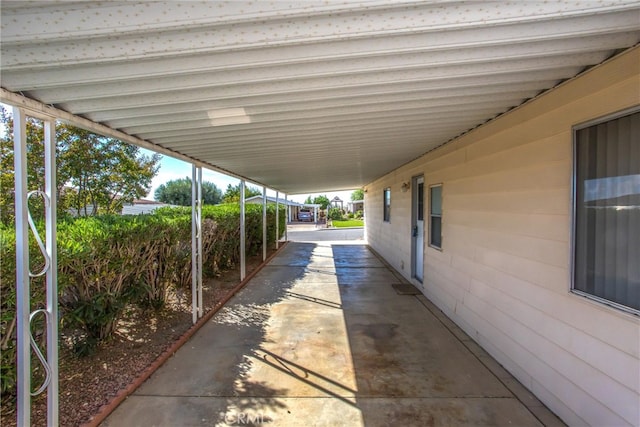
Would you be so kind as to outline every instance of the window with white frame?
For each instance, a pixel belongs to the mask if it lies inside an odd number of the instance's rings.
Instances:
[[[574,129],[574,163],[575,167],[574,200],[574,218],[573,291],[640,315],[640,109],[635,111],[583,126]]]
[[[390,222],[391,197],[391,190],[390,188],[386,188],[383,192],[383,220],[386,222]]]
[[[430,203],[429,246],[440,249],[442,248],[442,184],[430,186],[430,195],[429,199]]]

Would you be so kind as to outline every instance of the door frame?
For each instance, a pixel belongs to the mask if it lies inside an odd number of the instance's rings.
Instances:
[[[411,277],[421,284],[423,283],[424,277],[424,255],[426,230],[425,215],[425,210],[426,195],[424,191],[425,185],[424,175],[423,174],[412,177],[411,185]],[[423,213],[422,220],[423,224],[422,233],[422,258],[420,261],[422,264],[422,277],[417,277],[417,259],[418,249],[417,245],[418,239],[413,234],[413,229],[417,226],[418,218],[417,212],[418,210],[418,196],[419,182],[421,179],[423,193],[422,197]]]

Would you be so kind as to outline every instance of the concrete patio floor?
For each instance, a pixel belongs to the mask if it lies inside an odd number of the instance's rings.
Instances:
[[[344,242],[291,243],[248,283],[246,287],[105,421],[103,426],[197,426],[252,425],[287,426],[517,426],[563,425],[554,415],[423,296],[399,292],[391,285],[404,283],[401,277],[389,268],[362,243]]]

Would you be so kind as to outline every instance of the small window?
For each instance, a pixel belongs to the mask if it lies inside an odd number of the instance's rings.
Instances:
[[[430,232],[429,234],[430,238],[429,242],[430,246],[440,249],[442,248],[442,185],[435,185],[430,187]]]
[[[574,216],[573,291],[627,311],[640,313],[640,110],[636,112],[576,129],[574,135],[575,176],[574,193]]]
[[[383,213],[383,217],[385,222],[389,222],[390,220],[391,198],[391,192],[390,188],[386,188],[383,192],[383,202],[384,200],[383,207],[384,211]]]
[[[423,181],[418,183],[417,194],[417,210],[418,208],[417,215],[417,220],[420,221],[424,221],[424,185]]]

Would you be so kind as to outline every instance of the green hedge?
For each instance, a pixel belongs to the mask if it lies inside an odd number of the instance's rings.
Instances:
[[[152,214],[133,216],[104,216],[72,219],[59,222],[57,229],[59,305],[63,326],[79,330],[76,350],[80,353],[91,351],[97,343],[111,336],[127,303],[157,309],[163,308],[168,291],[180,289],[186,295],[191,291],[191,208],[162,208]],[[202,214],[203,268],[205,277],[232,268],[239,262],[240,237],[239,222],[240,210],[237,204],[204,207]],[[0,341],[3,345],[2,352],[1,388],[2,394],[14,392],[15,385],[15,229],[0,227],[0,309]],[[262,247],[262,206],[248,204],[245,211],[246,225],[246,251],[249,256],[259,253]],[[44,303],[44,285],[42,279],[32,280],[32,308],[42,307]],[[275,206],[268,206],[267,215],[268,243],[275,243]],[[35,243],[30,241],[30,251],[33,264],[41,263]],[[279,218],[281,236],[285,227],[285,209],[281,207]]]
[[[16,266],[16,247],[15,230],[0,224],[0,363],[0,390],[2,394],[14,392],[16,384],[16,295],[15,288]],[[31,302],[31,310],[46,308],[46,286],[44,277],[31,278],[30,284]],[[44,260],[34,238],[30,237],[29,242],[30,271],[39,272],[44,265]],[[44,322],[42,316],[37,316],[32,323],[32,329],[35,340],[43,347],[45,336]],[[39,364],[35,364],[31,374],[35,377],[40,377],[42,373]],[[44,228],[38,223],[39,234],[44,237]]]

